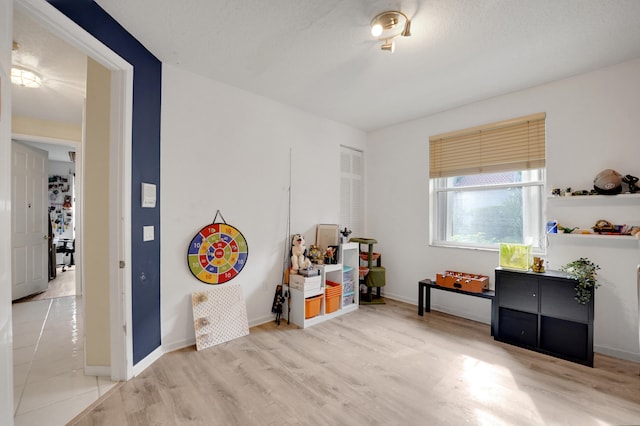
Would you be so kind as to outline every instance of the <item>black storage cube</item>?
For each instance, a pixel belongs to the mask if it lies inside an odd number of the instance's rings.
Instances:
[[[549,271],[542,273],[509,271],[497,267],[495,285],[496,291],[492,313],[492,322],[494,337],[498,340],[589,366],[593,367],[593,332],[594,292],[589,303],[581,304],[575,301],[575,288],[577,281],[561,271]]]
[[[500,308],[500,321],[499,338],[504,339],[516,345],[537,346],[537,315],[513,310],[505,308]]]
[[[540,346],[541,348],[573,359],[586,360],[588,353],[587,342],[588,344],[588,328],[587,324],[580,323],[542,316],[541,319],[541,341]]]

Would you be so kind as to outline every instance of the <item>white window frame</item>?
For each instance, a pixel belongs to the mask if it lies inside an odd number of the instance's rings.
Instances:
[[[546,183],[546,169],[521,170],[524,173],[539,173],[538,177],[522,182],[503,184],[483,185],[459,187],[447,187],[447,177],[430,179],[430,245],[434,246],[462,248],[466,249],[498,251],[500,244],[480,244],[467,242],[451,241],[447,240],[451,225],[448,219],[452,216],[448,213],[448,206],[440,204],[438,200],[448,198],[439,196],[440,194],[459,191],[482,191],[509,188],[539,187],[538,196],[527,201],[531,203],[539,203],[538,207],[525,210],[530,214],[523,222],[524,243],[531,244],[534,253],[545,254],[546,248],[544,230],[544,212],[545,204],[544,191]],[[527,206],[523,203],[523,213]],[[444,226],[438,225],[444,223]]]

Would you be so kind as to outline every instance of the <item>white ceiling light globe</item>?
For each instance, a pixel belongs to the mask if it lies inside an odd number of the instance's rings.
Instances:
[[[375,37],[377,37],[381,35],[383,31],[383,28],[381,24],[377,23],[378,24],[373,25],[371,29],[371,34]]]

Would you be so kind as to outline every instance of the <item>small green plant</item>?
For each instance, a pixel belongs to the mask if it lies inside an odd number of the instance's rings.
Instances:
[[[569,277],[578,281],[578,283],[575,288],[576,293],[575,300],[582,304],[586,304],[590,301],[592,292],[601,285],[597,280],[597,271],[601,268],[587,258],[581,258],[565,265],[560,268],[563,271],[567,273]]]

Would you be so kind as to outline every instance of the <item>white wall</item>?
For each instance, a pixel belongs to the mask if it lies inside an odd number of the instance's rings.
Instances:
[[[612,168],[624,174],[640,175],[638,148],[638,118],[640,111],[640,59],[627,63],[491,99],[391,127],[370,134],[367,147],[367,190],[368,234],[380,242],[378,250],[382,253],[387,272],[386,296],[417,304],[417,282],[424,278],[435,278],[436,273],[449,269],[484,274],[493,277],[493,270],[498,264],[498,254],[493,251],[474,251],[450,248],[429,247],[428,140],[431,135],[540,112],[547,112],[547,187],[571,187],[575,189],[591,189],[594,176],[604,168]],[[605,245],[616,244],[614,248],[602,247],[602,241],[589,243],[580,240],[573,243],[561,242],[549,247],[547,259],[555,269],[571,260],[586,256],[601,265],[600,277],[604,285],[596,293],[594,350],[628,359],[640,361],[638,346],[638,314],[635,277],[636,264],[640,262],[640,251],[635,241],[619,244],[606,240]],[[484,322],[490,323],[490,303],[485,300],[441,292],[432,292],[432,304],[436,309]],[[576,206],[566,218],[575,218],[580,226],[592,226],[601,214],[615,216],[619,208],[597,210]],[[640,225],[639,199],[627,218]],[[550,215],[559,214],[555,209]]]
[[[239,229],[247,240],[249,251],[247,265],[230,284],[240,284],[244,293],[250,326],[272,320],[271,305],[275,288],[282,280],[284,250],[287,230],[290,148],[292,153],[292,190],[291,233],[303,233],[309,244],[315,240],[315,226],[320,223],[339,223],[339,172],[340,144],[363,150],[367,138],[364,133],[334,122],[322,119],[253,94],[203,78],[164,63],[163,74],[161,163],[161,269],[162,337],[165,350],[195,343],[190,293],[211,289],[210,285],[199,282],[188,270],[186,255],[190,241],[200,229],[213,221],[219,209],[227,223]]]
[[[0,146],[0,234],[5,235],[11,235],[11,213],[10,209],[11,195],[10,191],[11,125],[11,101],[10,97],[11,89],[10,75],[11,59],[12,25],[13,12],[11,0],[0,0]],[[7,425],[13,425],[13,367],[12,352],[11,263],[11,248],[10,239],[4,237],[0,243],[0,424]]]
[[[75,172],[75,163],[59,161],[49,160],[49,175],[68,175]]]

